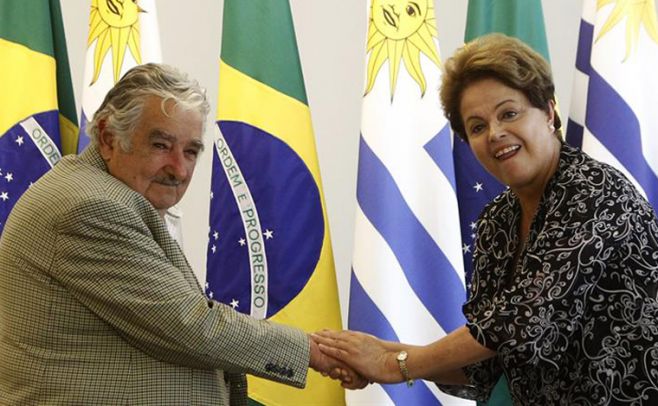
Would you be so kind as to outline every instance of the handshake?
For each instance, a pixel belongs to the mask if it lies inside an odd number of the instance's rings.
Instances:
[[[421,346],[382,340],[372,335],[348,330],[340,331],[323,330],[310,335],[311,349],[310,367],[324,375],[341,381],[343,387],[349,389],[360,389],[373,382],[388,384],[406,382],[409,387],[413,384],[413,379],[423,379],[446,385],[471,385],[462,369],[464,366],[483,361],[497,355],[494,351],[482,345],[474,339],[466,326],[462,326],[440,339],[429,344]]]
[[[310,335],[311,354],[309,366],[323,375],[341,381],[341,385],[347,389],[361,389],[373,382],[386,383],[393,383],[402,382],[406,379],[402,375],[396,357],[403,345],[399,343],[383,341],[369,334],[351,331],[339,331],[323,330]]]

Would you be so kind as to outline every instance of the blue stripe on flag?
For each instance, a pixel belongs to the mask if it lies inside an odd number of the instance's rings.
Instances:
[[[579,31],[579,41],[577,49],[576,62],[576,69],[589,76],[591,69],[591,62],[590,64],[594,28],[592,25],[581,19]],[[576,147],[582,148],[584,129],[582,125],[570,119],[569,119],[567,124],[566,133],[566,139],[569,144]]]
[[[593,35],[594,27],[583,19],[581,22],[579,32],[579,40],[576,58],[576,68],[587,75],[591,70],[591,62],[590,64],[593,41]]]
[[[586,126],[592,133],[619,161],[632,175],[645,191],[647,198],[654,207],[658,207],[658,178],[649,165],[642,152],[642,146],[641,131],[638,119],[633,111],[623,98],[611,87],[599,73],[592,69],[590,74],[587,104]]]
[[[388,321],[366,293],[355,274],[352,270],[350,289],[350,311],[348,321],[348,325],[351,330],[362,331],[386,340],[399,342],[399,339]],[[391,384],[381,385],[388,395],[396,405],[442,405],[430,390],[425,381],[418,380],[412,388],[407,388],[405,384]]]
[[[350,309],[348,319],[348,328],[351,330],[362,331],[376,336],[382,339],[392,341],[399,341],[399,338],[390,324],[383,314],[367,294],[352,269],[350,288]]]
[[[567,142],[571,145],[580,148],[582,148],[584,129],[581,125],[570,119],[568,121],[566,135]]]
[[[413,290],[445,331],[449,332],[465,324],[464,316],[455,309],[460,309],[465,299],[465,292],[462,281],[442,251],[413,213],[388,170],[370,148],[362,136],[360,142],[357,196],[357,200],[363,212],[389,245],[400,264]]]
[[[439,133],[430,140],[424,147],[430,156],[449,181],[454,192],[456,193],[456,187],[455,172],[452,154],[451,133],[449,124],[446,124]]]

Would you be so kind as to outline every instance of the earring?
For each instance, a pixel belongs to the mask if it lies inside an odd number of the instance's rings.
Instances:
[[[548,127],[550,132],[553,133],[555,132],[555,127],[552,121],[549,121],[548,123]]]

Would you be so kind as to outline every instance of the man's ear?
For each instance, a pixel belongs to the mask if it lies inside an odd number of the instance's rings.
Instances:
[[[108,130],[106,124],[104,120],[101,120],[98,125],[99,135],[98,139],[99,149],[100,154],[105,161],[108,161],[112,154],[116,146],[114,144],[114,134]]]

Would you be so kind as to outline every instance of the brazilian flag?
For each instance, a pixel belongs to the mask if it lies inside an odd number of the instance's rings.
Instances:
[[[548,60],[548,49],[541,0],[469,0],[465,38],[465,42],[486,34],[497,32],[518,38],[526,43]],[[468,235],[472,232],[469,225],[482,210],[485,204],[504,189],[502,185],[484,170],[474,157],[466,143],[455,140],[454,155],[461,223],[462,235]],[[487,406],[505,406],[513,404],[509,391],[507,380],[503,376],[491,393]],[[486,199],[482,193],[478,196],[469,196],[462,192],[471,189],[472,184],[480,183],[484,189],[490,191]],[[470,274],[470,257],[466,263]]]
[[[232,306],[235,310],[260,318],[298,327],[310,333],[324,328],[341,329],[341,323],[333,257],[312,127],[290,8],[288,0],[225,0],[219,75],[219,95],[210,198],[210,225],[207,258],[207,276],[206,293],[209,297]],[[344,405],[344,392],[339,384],[310,371],[305,391],[249,376],[249,395],[252,400],[268,405]]]
[[[11,210],[24,191],[55,164],[63,154],[75,152],[77,141],[77,121],[59,0],[32,0],[28,1],[0,0],[0,235]]]

